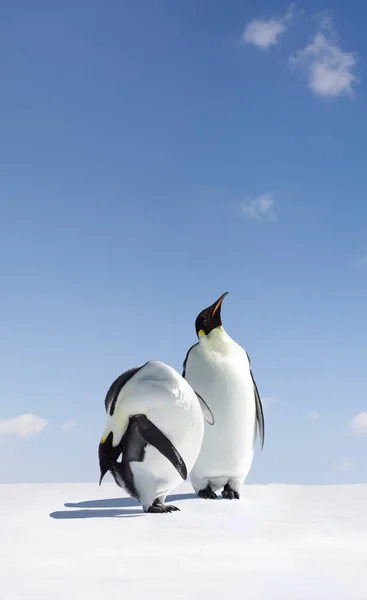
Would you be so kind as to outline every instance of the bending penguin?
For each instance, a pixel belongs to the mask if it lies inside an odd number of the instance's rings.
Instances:
[[[210,407],[216,422],[212,428],[205,427],[203,443],[197,460],[190,474],[190,478],[196,493],[201,497],[213,499],[217,498],[215,492],[223,487],[222,496],[227,499],[239,499],[241,486],[248,474],[252,464],[255,444],[258,428],[262,449],[264,442],[264,419],[261,401],[251,368],[250,358],[246,351],[227,334],[222,325],[221,316],[221,306],[227,292],[197,316],[195,324],[198,342],[189,349],[183,364],[183,376]]]
[[[166,495],[186,479],[199,453],[203,438],[204,428],[204,418],[210,423],[214,422],[211,411],[185,380],[173,368],[159,361],[149,361],[142,366],[128,370],[118,377],[109,388],[105,400],[107,418],[104,432],[99,445],[100,485],[106,473],[110,471],[116,483],[142,504],[144,512],[155,513],[163,513],[179,510],[176,506],[164,504]],[[118,460],[122,453],[122,460]]]

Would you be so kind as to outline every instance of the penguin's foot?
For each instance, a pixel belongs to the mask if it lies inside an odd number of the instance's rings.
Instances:
[[[217,496],[214,491],[210,488],[209,483],[208,485],[205,489],[199,490],[198,495],[200,498],[207,499],[217,499]]]
[[[228,499],[232,500],[233,499],[240,499],[240,494],[236,491],[231,488],[229,484],[227,484],[224,487],[223,491],[222,489],[222,496],[224,499]]]
[[[148,513],[167,513],[177,511],[181,510],[179,508],[173,505],[166,505],[162,503],[158,500],[155,500],[153,503],[147,510]]]

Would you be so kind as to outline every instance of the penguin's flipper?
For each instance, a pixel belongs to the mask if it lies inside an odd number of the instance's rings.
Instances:
[[[259,431],[261,448],[262,449],[264,445],[264,418],[263,409],[260,397],[256,383],[251,368],[250,372],[254,387],[254,391],[256,407],[256,417]]]
[[[179,453],[172,443],[145,415],[136,415],[134,418],[138,424],[141,434],[147,443],[153,446],[164,456],[169,460],[176,469],[182,478],[186,480],[188,475],[186,466],[184,461]]]
[[[196,343],[190,347],[188,351],[184,360],[183,365],[182,377],[185,378],[186,372],[186,367],[188,358],[191,351],[194,347],[198,345],[198,342]]]
[[[214,425],[215,421],[214,416],[211,410],[202,397],[194,390],[197,397],[201,406],[204,418],[206,422],[211,425]],[[186,372],[187,361],[191,350],[199,344],[197,343],[192,346],[189,349],[186,355],[183,365],[182,377],[185,378]]]
[[[195,393],[201,406],[204,418],[207,423],[211,425],[214,425],[215,421],[214,416],[211,410],[207,404],[201,396],[196,392]]]
[[[140,499],[139,493],[135,486],[134,478],[130,464],[132,462],[141,462],[144,460],[145,450],[148,444],[141,432],[137,416],[130,417],[128,426],[122,440],[122,458],[121,463],[114,459],[110,464],[110,471],[117,485],[126,489],[133,498]]]

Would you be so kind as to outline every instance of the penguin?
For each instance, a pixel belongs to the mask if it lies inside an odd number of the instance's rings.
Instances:
[[[165,504],[166,495],[186,479],[199,453],[204,433],[204,419],[210,424],[214,423],[213,415],[203,399],[195,393],[188,382],[173,368],[162,362],[151,360],[141,366],[127,370],[113,382],[108,390],[105,398],[106,422],[104,432],[99,444],[100,486],[106,473],[110,471],[117,485],[125,489],[129,495],[140,502],[145,513],[164,513],[180,510],[175,506]]]
[[[207,499],[217,499],[216,491],[222,489],[222,497],[226,499],[239,499],[241,486],[248,474],[252,464],[256,439],[258,430],[262,450],[264,443],[264,418],[262,404],[252,370],[250,358],[247,352],[229,336],[223,327],[221,317],[222,303],[228,292],[226,292],[213,304],[199,313],[195,321],[195,325],[198,342],[189,349],[184,360],[182,375],[205,401],[214,415],[215,423],[211,428],[204,426],[204,437],[200,453],[190,474],[191,483],[199,497]]]

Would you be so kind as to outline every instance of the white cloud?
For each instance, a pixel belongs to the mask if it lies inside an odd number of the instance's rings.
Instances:
[[[21,437],[28,437],[39,434],[48,424],[47,420],[32,414],[25,414],[14,418],[1,420],[0,421],[0,436],[13,435]]]
[[[290,3],[288,10],[284,16],[276,18],[271,18],[267,20],[263,19],[255,19],[247,24],[242,35],[242,43],[252,44],[262,49],[266,49],[272,45],[276,45],[279,41],[281,35],[287,31],[288,25],[292,18],[295,5]]]
[[[248,218],[264,220],[276,220],[277,217],[274,211],[274,203],[273,193],[265,193],[256,198],[252,199],[250,198],[245,200],[245,202],[240,205],[240,211]]]
[[[316,411],[312,411],[306,415],[308,419],[313,421],[321,419],[320,418],[320,414]]]
[[[351,429],[354,435],[367,435],[367,412],[362,412],[357,415],[351,420]]]
[[[353,52],[347,52],[343,51],[337,41],[337,36],[330,18],[324,18],[321,23],[320,28],[314,37],[311,43],[303,49],[298,51],[289,58],[292,65],[305,67],[308,72],[308,76],[309,88],[316,94],[326,97],[336,97],[344,94],[351,96],[354,91],[353,85],[359,81],[353,72],[357,61],[357,54]]]
[[[72,419],[66,422],[61,425],[61,429],[66,432],[76,427],[77,423],[78,422],[74,419]]]
[[[350,471],[354,469],[354,464],[351,462],[347,460],[344,460],[336,467],[338,471],[346,472]]]

